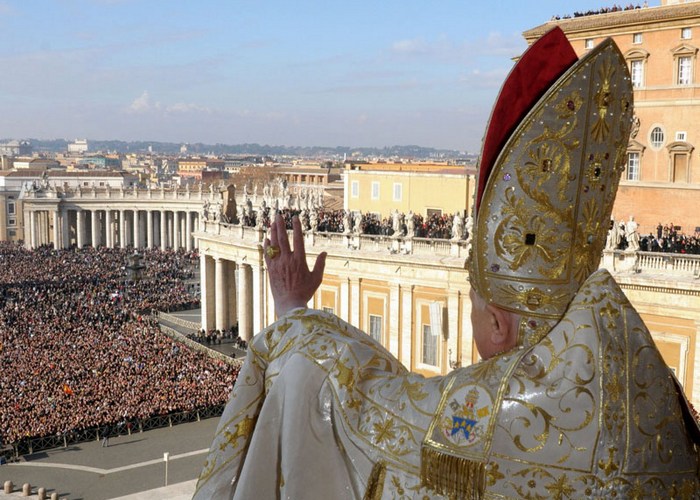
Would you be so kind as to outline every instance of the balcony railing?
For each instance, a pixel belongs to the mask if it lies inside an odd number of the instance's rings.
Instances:
[[[670,273],[676,275],[692,275],[696,277],[700,276],[700,255],[696,255],[671,253],[637,252],[636,257],[635,270],[640,271],[646,271]]]
[[[370,234],[315,232],[309,230],[304,233],[305,243],[307,250],[330,251],[344,249],[349,251],[382,252],[389,254],[432,256],[449,256],[463,258],[468,256],[470,241],[461,239],[436,239],[400,236],[389,236]],[[202,232],[218,237],[224,237],[240,243],[254,245],[263,243],[267,229],[241,225],[206,221],[202,225]]]

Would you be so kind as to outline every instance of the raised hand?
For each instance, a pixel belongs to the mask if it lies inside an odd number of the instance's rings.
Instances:
[[[313,270],[309,270],[307,263],[301,225],[298,217],[294,216],[292,220],[294,249],[291,251],[284,218],[278,213],[270,227],[270,238],[266,238],[263,244],[264,255],[267,266],[272,294],[275,302],[275,309],[278,317],[296,307],[302,307],[306,305],[322,282],[324,268],[327,254],[323,252],[318,255]]]

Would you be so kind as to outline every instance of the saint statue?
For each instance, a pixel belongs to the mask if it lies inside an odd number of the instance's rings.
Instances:
[[[468,262],[473,339],[483,361],[431,379],[412,373],[373,338],[330,313],[306,307],[322,282],[326,255],[321,252],[312,270],[308,270],[300,221],[293,217],[293,243],[289,242],[283,218],[277,215],[262,246],[278,320],[254,337],[199,478],[194,499],[416,499],[613,498],[697,498],[699,430],[680,386],[664,361],[643,322],[608,271],[598,269],[610,217],[631,127],[633,91],[624,56],[610,38],[578,59],[562,30],[554,27],[525,52],[510,73],[497,99],[483,142],[475,201],[471,258]],[[592,190],[589,157],[603,158]],[[525,161],[556,145],[558,153],[535,162]]]
[[[627,241],[628,245],[627,250],[630,251],[639,251],[639,235],[637,231],[638,227],[638,223],[634,220],[634,216],[630,216],[628,221],[625,227]]]
[[[462,237],[463,227],[463,223],[461,215],[459,213],[455,213],[453,217],[452,234],[452,240],[460,240]]]

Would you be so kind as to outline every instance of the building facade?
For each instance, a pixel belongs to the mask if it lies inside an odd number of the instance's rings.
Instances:
[[[308,231],[304,235],[308,262],[311,267],[319,252],[328,252],[323,282],[309,305],[335,314],[366,332],[380,342],[410,370],[429,376],[447,373],[455,367],[468,365],[479,360],[473,340],[471,323],[468,272],[465,267],[469,246],[469,240],[431,240],[418,238],[330,233]],[[664,358],[677,376],[687,395],[697,406],[700,402],[700,256],[614,251],[606,250],[601,264],[611,271],[630,301],[644,319]],[[237,324],[242,338],[249,339],[276,319],[262,249],[266,230],[216,222],[205,222],[194,235],[199,248],[202,298],[202,329],[225,329]]]
[[[360,164],[348,163],[344,173],[345,210],[355,212],[359,211],[387,215],[396,210],[403,213],[413,212],[424,216],[460,213],[464,216],[471,215],[471,208],[475,187],[476,167],[459,167],[437,164]]]
[[[628,148],[628,160],[613,211],[613,217],[618,221],[634,215],[643,235],[654,231],[658,223],[679,225],[683,233],[692,235],[700,224],[697,199],[700,194],[700,161],[698,148],[700,141],[700,72],[698,57],[700,45],[700,1],[661,0],[661,6],[626,10],[554,20],[524,32],[524,37],[530,44],[554,26],[559,26],[565,33],[579,56],[591,49],[607,37],[612,37],[627,60],[634,88],[635,123]]]

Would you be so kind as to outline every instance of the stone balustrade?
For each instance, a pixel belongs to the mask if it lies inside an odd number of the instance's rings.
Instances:
[[[369,252],[384,252],[388,254],[452,257],[467,258],[470,240],[459,240],[435,239],[399,236],[387,236],[371,234],[339,233],[305,231],[304,236],[307,251],[316,252],[326,251],[330,253],[338,249]],[[204,222],[202,229],[205,233],[235,240],[253,245],[262,243],[265,237],[266,229],[234,224],[211,222]]]
[[[661,271],[675,274],[700,276],[700,255],[668,253],[637,252],[636,257],[636,269],[640,271]]]

